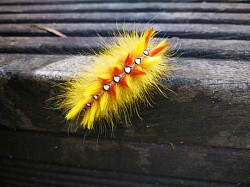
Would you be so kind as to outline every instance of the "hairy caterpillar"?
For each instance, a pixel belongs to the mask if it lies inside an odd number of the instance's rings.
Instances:
[[[76,77],[62,85],[62,91],[58,98],[57,107],[65,110],[66,114],[65,116],[66,120],[74,120],[78,119],[78,123],[85,128],[89,129],[93,129],[96,122],[101,124],[104,120],[113,128],[117,121],[121,120],[123,115],[128,122],[132,114],[138,110],[139,103],[150,103],[155,91],[162,92],[161,87],[165,85],[161,83],[164,78],[169,75],[172,68],[167,64],[170,48],[170,43],[165,40],[158,42],[153,39],[156,33],[152,27],[140,34],[136,31],[129,32],[123,31],[119,31],[119,35],[111,44],[105,44],[106,48],[95,56],[93,62],[93,66],[86,71],[81,73]]]

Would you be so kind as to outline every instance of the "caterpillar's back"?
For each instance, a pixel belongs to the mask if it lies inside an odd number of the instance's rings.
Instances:
[[[149,103],[155,90],[161,91],[159,85],[164,77],[169,76],[171,68],[168,64],[169,44],[165,39],[158,43],[152,39],[155,35],[155,29],[151,28],[146,31],[139,34],[135,31],[131,32],[120,32],[120,36],[115,39],[112,43],[106,45],[107,48],[94,57],[93,66],[86,71],[82,72],[79,76],[74,78],[63,85],[61,94],[58,97],[58,108],[64,109],[66,113],[65,119],[70,120],[80,119],[79,124],[88,129],[92,129],[95,123],[98,123],[104,120],[113,127],[118,120],[124,115],[127,120],[135,110],[136,112],[139,102]]]

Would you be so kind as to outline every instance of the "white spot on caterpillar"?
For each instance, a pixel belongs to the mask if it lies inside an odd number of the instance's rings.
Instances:
[[[135,64],[139,65],[141,62],[141,58],[137,58],[135,61]]]
[[[91,106],[91,103],[89,103],[85,104],[89,107]]]
[[[143,53],[143,55],[148,56],[149,54],[148,50],[144,50]]]
[[[113,80],[114,78],[114,82],[118,83],[120,80],[120,76],[114,76]]]
[[[110,89],[110,85],[107,85],[107,84],[103,86],[103,88],[106,92],[107,91]]]
[[[124,69],[124,71],[128,74],[132,71],[132,67],[128,66],[127,65]]]
[[[99,96],[100,95],[94,95],[93,98],[97,100]]]

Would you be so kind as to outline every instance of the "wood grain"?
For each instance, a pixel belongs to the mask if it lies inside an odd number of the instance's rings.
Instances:
[[[95,37],[70,37],[66,38],[46,37],[2,37],[0,40],[0,53],[18,53],[53,54],[76,54],[93,53],[90,49],[97,50],[103,49],[99,42],[99,38]],[[170,43],[174,45],[178,44],[176,50],[178,50],[179,55],[183,57],[215,58],[230,59],[239,59],[250,60],[250,42],[242,40],[215,40],[193,39],[169,39]],[[111,42],[112,38],[108,37],[107,38],[103,37],[103,38],[107,43]]]
[[[23,5],[36,4],[40,5],[41,4],[70,4],[74,3],[75,4],[82,3],[86,3],[88,4],[102,2],[108,3],[117,2],[124,2],[131,3],[129,2],[135,3],[142,2],[142,0],[46,0],[42,1],[32,0],[2,0],[0,4],[5,5],[13,5],[18,4]],[[203,2],[199,0],[161,0],[161,2],[177,2],[175,3],[182,2],[191,2],[189,3],[198,2]],[[239,3],[249,3],[249,1],[247,0],[227,0],[226,2],[229,2],[234,4]],[[152,2],[152,0],[143,0],[143,2]],[[213,0],[206,0],[206,2],[216,2]],[[226,1],[224,0],[217,0],[217,2],[224,2]]]
[[[164,0],[160,2],[126,0],[42,0],[1,0],[0,7],[0,186],[83,186],[143,186],[147,187],[164,186],[219,187],[250,186],[250,152],[250,73],[250,3],[245,0],[209,0],[205,1],[191,0]],[[85,131],[76,124],[65,123],[63,111],[53,110],[54,102],[51,98],[58,92],[57,84],[67,80],[79,71],[85,71],[93,61],[91,48],[98,51],[103,48],[99,44],[98,34],[102,35],[104,40],[110,42],[113,38],[108,34],[113,31],[117,33],[117,26],[128,30],[138,25],[138,32],[153,25],[158,32],[157,39],[168,37],[172,46],[178,42],[177,52],[170,64],[176,68],[170,80],[167,76],[164,84],[172,90],[166,92],[167,98],[155,95],[153,106],[141,106],[140,118],[135,114],[131,120],[132,126],[127,127],[122,119],[118,124],[113,135],[108,128],[101,138],[98,129],[99,123],[82,144]],[[60,38],[31,27],[32,24],[41,24],[64,33],[69,38]]]
[[[207,13],[185,12],[174,12],[170,13],[164,12],[148,12],[150,13],[143,12],[139,12],[135,14],[128,14],[123,12],[119,13],[114,12],[111,14],[106,12],[98,13],[93,12],[91,13],[66,13],[62,14],[58,13],[48,13],[44,14],[40,13],[35,14],[3,14],[0,19],[0,23],[47,23],[55,23],[53,22],[62,23],[80,23],[84,22],[91,23],[127,23],[138,23],[136,22],[144,23],[148,23],[151,19],[155,23],[201,23],[232,24],[250,24],[249,13],[239,14],[241,13],[213,13],[211,12]]]
[[[180,58],[171,63],[179,70],[174,72],[173,78],[165,83],[177,94],[167,92],[168,98],[156,96],[154,107],[143,107],[139,114],[145,120],[141,121],[135,115],[132,121],[133,127],[127,127],[122,124],[118,125],[116,132],[116,138],[123,139],[151,141],[170,143],[178,143],[182,142],[189,145],[195,144],[199,145],[219,147],[249,148],[250,144],[249,131],[249,103],[250,99],[249,86],[249,61],[215,60],[208,59]],[[56,55],[26,55],[28,54],[14,56],[10,54],[2,54],[0,64],[7,62],[2,67],[2,71],[9,80],[4,85],[1,96],[2,116],[1,127],[12,128],[50,132],[68,132],[68,126],[64,122],[63,117],[60,112],[47,109],[53,105],[51,100],[46,102],[49,98],[53,97],[53,93],[57,91],[51,82],[64,80],[74,75],[75,71],[83,70],[91,64],[91,57]],[[81,133],[82,129],[75,130],[72,127],[72,133]]]
[[[133,13],[146,11],[149,12],[161,11],[172,12],[216,12],[239,13],[248,13],[250,10],[250,4],[245,3],[239,3],[235,4],[231,3],[203,3],[205,4],[199,3],[185,3],[153,2],[146,3],[142,2],[135,3],[128,5],[128,3],[121,2],[105,3],[107,2],[92,3],[87,5],[83,2],[79,2],[76,7],[75,3],[61,4],[57,4],[43,5],[37,6],[36,4],[30,5],[20,6],[12,6],[14,5],[9,6],[5,5],[6,6],[0,6],[0,14],[7,13],[54,13],[58,12],[63,13],[75,12],[73,13],[80,12],[122,12]]]
[[[52,181],[57,182],[58,185],[64,185],[69,186],[82,184],[82,181],[87,180],[86,183],[90,182],[101,185],[107,184],[112,185],[114,178],[118,179],[116,185],[126,186],[135,180],[141,184],[144,182],[139,179],[135,179],[128,176],[129,181],[124,184],[124,178],[119,179],[119,173],[125,173],[145,175],[152,174],[143,179],[146,184],[157,185],[157,182],[152,184],[158,177],[159,183],[163,186],[170,185],[168,179],[179,177],[179,181],[172,181],[172,185],[180,186],[184,185],[191,186],[217,186],[221,187],[219,181],[224,181],[223,185],[227,185],[240,183],[240,185],[249,184],[249,170],[250,154],[249,150],[225,149],[197,146],[188,146],[180,144],[174,146],[174,148],[166,144],[160,144],[122,141],[118,141],[101,140],[97,145],[96,140],[86,140],[84,145],[82,142],[82,137],[71,135],[70,141],[66,135],[43,133],[34,133],[27,131],[18,131],[14,132],[8,131],[0,131],[0,150],[3,157],[19,158],[21,161],[15,161],[0,159],[0,168],[1,176],[8,179],[16,179],[19,175],[19,180],[23,178],[23,181],[37,182],[39,184],[47,184]],[[22,160],[31,160],[30,164],[35,161],[54,163],[58,168],[52,165],[44,164],[43,168],[37,164],[30,165]],[[102,175],[98,175],[100,171],[105,175],[104,171],[114,173],[105,176],[106,180],[102,181]],[[88,172],[83,169],[94,169],[98,171],[92,173]],[[7,145],[14,145],[22,150],[22,154],[14,147]],[[94,180],[95,175],[100,180]],[[64,169],[59,166],[64,164]],[[69,174],[64,177],[63,173]],[[110,176],[112,180],[107,180]],[[58,171],[59,167],[63,170]]]
[[[159,37],[177,37],[182,38],[205,39],[213,39],[228,40],[232,39],[245,40],[250,40],[250,32],[249,34],[250,26],[248,25],[242,25],[220,24],[162,24],[154,24],[154,29],[158,32],[157,35]],[[56,24],[44,24],[45,26],[53,28],[69,36],[75,37],[79,36],[84,37],[91,37],[96,36],[99,34],[104,37],[108,37],[111,35],[111,31],[117,32],[117,28],[122,29],[130,30],[136,27],[140,32],[146,28],[150,27],[150,24],[135,24],[137,25],[127,23],[125,24],[120,24],[104,23],[100,24],[92,23],[64,23]],[[47,32],[31,27],[31,24],[0,24],[0,35],[5,37],[10,36],[23,36],[29,37],[40,36],[54,36]]]

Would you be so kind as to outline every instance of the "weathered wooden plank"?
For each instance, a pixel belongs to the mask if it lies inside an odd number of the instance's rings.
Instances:
[[[38,4],[66,4],[77,3],[75,4],[82,3],[95,3],[99,2],[103,3],[103,2],[107,3],[112,2],[131,2],[135,3],[142,2],[152,2],[152,0],[45,0],[41,1],[33,0],[1,0],[0,5],[15,5],[17,4],[21,5]],[[249,1],[247,0],[226,0],[228,1],[222,0],[206,0],[206,2],[219,2],[242,3],[249,3]],[[189,3],[198,2],[205,2],[201,0],[159,0],[157,1],[164,2],[191,2]]]
[[[145,11],[149,12],[154,11],[162,11],[173,12],[171,11],[180,12],[178,11],[185,12],[215,12],[246,13],[250,13],[250,4],[236,3],[238,4],[228,3],[172,3],[166,2],[162,3],[156,2],[147,2],[149,3],[142,2],[130,4],[129,2],[125,3],[104,3],[101,2],[97,3],[91,3],[86,6],[86,3],[78,3],[77,6],[73,3],[71,4],[43,5],[37,6],[36,4],[32,5],[27,5],[23,6],[17,5],[15,6],[11,5],[0,6],[0,13],[39,13],[72,12],[115,12],[138,12]]]
[[[90,48],[95,50],[99,50],[103,47],[100,45],[98,45],[100,39],[96,37],[70,37],[66,38],[50,37],[0,37],[0,53],[20,53],[53,54],[78,54],[82,52],[91,52]],[[239,59],[250,60],[250,42],[242,40],[215,40],[193,39],[179,39],[178,44],[180,49],[178,49],[179,54],[183,57],[215,58],[232,59]],[[113,39],[111,37],[105,38],[103,36],[103,40],[109,42]],[[169,39],[173,46],[178,41]]]
[[[245,14],[235,13],[211,13],[181,12],[174,12],[170,13],[164,12],[139,12],[135,14],[129,14],[122,12],[120,13],[112,12],[112,14],[106,12],[100,13],[94,13],[66,13],[62,14],[58,13],[54,13],[40,14],[42,13],[34,14],[7,14],[1,15],[0,23],[52,23],[56,22],[60,23],[89,22],[104,22],[102,23],[111,22],[123,22],[133,22],[148,23],[152,18],[155,23],[201,23],[238,24],[250,24],[250,19],[249,21],[250,14],[246,13]]]
[[[195,180],[183,178],[175,177],[162,176],[158,176],[146,174],[140,174],[111,171],[96,170],[83,168],[85,166],[73,166],[57,165],[49,163],[29,161],[25,161],[13,159],[0,159],[1,167],[0,171],[2,178],[2,184],[9,183],[7,184],[15,185],[32,186],[36,185],[43,186],[43,184],[47,187],[48,185],[59,186],[57,187],[66,186],[75,186],[73,187],[82,186],[92,186],[90,187],[99,186],[114,186],[125,187],[130,186],[139,187],[143,185],[145,187],[161,187],[165,186],[178,187],[182,186],[183,187],[187,186],[192,187],[233,187],[236,185],[229,183],[225,183],[213,181]],[[243,187],[247,185],[241,184],[237,184]]]
[[[42,55],[20,54],[0,54],[0,66],[4,72],[11,76],[20,75],[28,77],[58,80],[64,80],[67,78],[74,76],[76,71],[81,71],[81,67],[85,70],[92,62],[94,56],[70,55]],[[173,72],[178,76],[184,77],[192,79],[207,79],[216,81],[217,80],[229,81],[242,83],[246,83],[250,82],[249,71],[250,65],[249,61],[245,61],[239,60],[235,61],[231,60],[211,59],[183,58],[178,58],[169,62],[177,69]],[[69,65],[72,68],[68,68]]]
[[[172,63],[179,70],[174,73],[173,79],[165,83],[178,95],[168,92],[168,99],[157,96],[153,108],[149,107],[144,108],[140,111],[140,115],[145,120],[141,121],[135,115],[132,121],[133,126],[128,128],[121,123],[117,125],[115,134],[118,139],[143,140],[147,141],[171,143],[181,143],[218,147],[250,148],[250,126],[249,103],[250,99],[249,86],[249,61],[234,61],[181,58]],[[62,80],[75,74],[75,72],[85,68],[91,63],[91,58],[79,56],[23,55],[1,55],[1,64],[8,61],[1,69],[4,74],[5,82],[2,82],[1,103],[1,119],[0,123],[2,127],[51,132],[62,132],[64,133],[68,131],[68,125],[64,123],[63,117],[60,112],[47,109],[53,106],[53,102],[47,100],[53,96],[53,93],[57,91],[55,87],[51,87],[50,81]],[[72,133],[83,133],[81,128],[75,129],[72,126]]]
[[[114,171],[110,171],[96,170],[83,168],[80,166],[76,167],[61,165],[57,165],[48,163],[44,163],[31,161],[26,161],[11,159],[0,159],[1,167],[0,171],[2,178],[2,183],[6,182],[6,183],[14,185],[27,185],[31,186],[37,185],[41,186],[45,185],[46,186],[51,185],[60,187],[63,186],[65,187],[70,186],[78,187],[87,186],[95,187],[96,186],[114,186],[125,187],[129,186],[138,187],[161,187],[165,186],[178,187],[183,187],[187,186],[192,187],[232,187],[236,186],[230,183],[226,183],[196,180],[173,177],[163,176],[159,176],[144,174],[127,173]],[[246,185],[240,184],[241,187]]]
[[[153,24],[154,29],[158,32],[156,36],[161,37],[165,36],[172,37],[189,38],[212,39],[220,39],[224,40],[229,39],[250,40],[250,36],[249,29],[250,31],[250,26],[246,25],[215,24]],[[117,33],[117,28],[122,29],[130,30],[133,28],[137,28],[138,31],[141,31],[150,26],[149,24],[135,24],[137,25],[126,23],[128,24],[120,24],[104,23],[100,24],[90,23],[81,23],[73,24],[71,23],[65,24],[45,24],[45,26],[53,28],[69,36],[75,37],[78,36],[87,37],[100,35],[104,37],[107,37],[111,35],[111,30]],[[41,36],[55,36],[50,33],[33,27],[32,28],[31,24],[0,24],[0,35],[3,36]]]
[[[178,144],[174,148],[167,144],[158,144],[142,142],[112,141],[114,142],[102,140],[97,144],[96,140],[85,140],[84,145],[82,142],[82,136],[70,136],[70,141],[66,135],[38,133],[23,131],[6,131],[0,130],[0,156],[6,158],[10,157],[14,159],[29,160],[58,164],[73,166],[75,170],[65,168],[61,171],[58,171],[58,177],[63,176],[64,171],[82,175],[78,172],[83,171],[81,168],[88,168],[97,170],[97,173],[90,174],[89,177],[98,174],[98,170],[114,172],[129,172],[133,171],[134,174],[143,174],[166,177],[178,177],[193,180],[197,179],[202,180],[208,180],[212,182],[226,182],[234,184],[250,184],[249,175],[250,169],[249,165],[250,159],[250,150],[243,149],[213,148],[209,147],[193,146]],[[34,176],[38,173],[30,173],[32,170],[21,169],[13,167],[9,162],[4,162],[1,158],[1,173],[6,177],[10,170],[22,176],[27,172]],[[63,181],[67,182],[74,181],[74,178],[68,177],[64,177]],[[49,176],[43,173],[39,173],[42,174],[38,180],[40,183],[43,177]],[[56,173],[53,171],[49,177],[56,177]],[[161,180],[162,185],[166,185],[168,181]],[[51,170],[45,166],[44,170]],[[96,183],[105,181],[98,180]],[[144,181],[149,182],[150,178]],[[80,176],[76,178],[80,180]]]
[[[242,40],[249,39],[249,3],[237,8],[236,0],[234,4],[202,3],[182,3],[174,4],[168,3],[168,7],[163,7],[160,11],[170,11],[159,13],[159,3],[143,5],[147,0],[128,7],[132,1],[127,1],[105,4],[101,1],[53,0],[48,1],[20,0],[1,0],[0,9],[5,8],[10,14],[0,16],[0,31],[6,36],[45,36],[50,36],[43,31],[30,29],[28,24],[15,24],[13,28],[3,23],[65,23],[56,25],[55,28],[64,32],[69,36],[84,36],[64,39],[53,37],[18,37],[0,38],[0,84],[0,186],[3,178],[7,184],[27,185],[80,186],[86,181],[91,185],[128,186],[146,184],[142,186],[224,186],[249,185],[250,139],[250,78],[249,74],[250,64],[250,42]],[[147,22],[156,16],[154,21],[159,24],[158,30],[162,31],[158,36],[162,36],[168,30],[171,36],[181,36],[185,38],[202,38],[203,40],[179,39],[181,57],[171,63],[178,69],[174,72],[172,80],[165,82],[176,94],[168,92],[168,99],[156,95],[154,107],[143,107],[140,112],[142,120],[135,116],[132,120],[132,127],[127,128],[122,120],[116,127],[114,142],[102,140],[100,144],[96,144],[97,132],[90,135],[83,146],[82,141],[84,131],[76,125],[71,127],[70,142],[67,137],[68,125],[64,121],[61,112],[48,109],[54,104],[49,100],[58,90],[54,85],[75,74],[80,69],[85,69],[92,60],[90,56],[56,55],[44,55],[45,54],[63,54],[70,53],[75,54],[91,47],[95,49],[100,49],[96,42],[97,40],[95,30],[99,31],[106,37],[109,29],[105,23],[125,22]],[[40,162],[74,166],[69,172],[69,167],[56,169],[42,166],[31,167],[27,164],[19,165],[21,160],[31,160]],[[82,174],[83,168],[116,171],[107,177],[106,173],[97,178],[91,177],[97,173],[93,171],[86,172],[87,177]],[[27,13],[36,12],[63,12],[67,14],[20,14],[23,10]],[[115,174],[120,173],[134,172],[129,177],[124,175],[116,178]],[[19,11],[16,6],[17,2],[21,4],[31,5],[25,8],[21,5]],[[103,13],[87,13],[89,8]],[[71,14],[67,12],[86,12],[82,14]],[[156,177],[158,182],[152,183],[152,176]],[[31,55],[26,53],[42,53],[43,55]],[[114,11],[115,7],[120,11],[129,11],[120,13]],[[170,183],[166,178],[177,179]],[[104,7],[98,8],[96,2],[100,3]],[[14,34],[14,29],[20,29],[19,33]],[[40,6],[40,10],[30,10]],[[129,14],[136,11],[141,12],[137,14]],[[80,25],[67,23],[86,23]],[[139,175],[146,176],[139,180]],[[182,24],[163,24],[165,23],[180,23]],[[156,6],[150,8],[146,10],[152,4]],[[103,38],[109,41],[113,38]],[[117,2],[112,0],[104,2]],[[195,23],[190,25],[182,23]],[[100,24],[89,24],[93,22]],[[138,175],[137,179],[133,174]],[[78,171],[75,166],[79,167]]]

